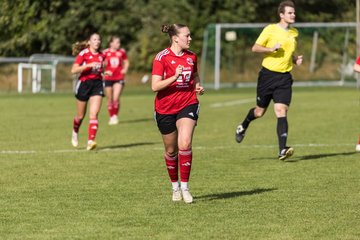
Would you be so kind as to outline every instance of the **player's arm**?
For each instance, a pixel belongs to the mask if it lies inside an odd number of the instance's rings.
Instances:
[[[259,44],[255,43],[252,48],[252,52],[261,53],[268,53],[275,52],[282,46],[279,43],[275,44],[276,45],[271,48],[265,47]]]
[[[159,75],[152,75],[152,90],[155,92],[161,91],[169,86],[174,82],[175,82],[182,72],[183,66],[179,65],[176,69],[175,75],[163,80],[163,77]]]
[[[95,62],[94,62],[87,64],[83,65],[77,64],[79,63],[74,63],[72,67],[71,72],[73,74],[77,74],[82,72],[90,68],[94,68],[93,67],[97,68],[101,67],[101,63]]]
[[[354,71],[359,72],[360,72],[360,64],[359,64],[355,62],[353,66]]]
[[[195,73],[194,74],[195,90],[198,94],[203,95],[204,93],[204,88],[201,84],[199,74],[197,72]]]
[[[123,61],[124,66],[121,72],[123,73],[121,74],[126,74],[128,71],[130,64],[129,60],[127,59]]]

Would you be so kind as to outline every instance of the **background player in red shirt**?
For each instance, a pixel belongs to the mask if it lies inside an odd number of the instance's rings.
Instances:
[[[188,183],[192,162],[192,138],[197,121],[199,112],[199,104],[196,93],[203,94],[205,89],[200,85],[200,81],[197,69],[197,55],[188,50],[191,42],[190,30],[186,25],[178,24],[162,25],[162,32],[168,33],[171,42],[171,46],[158,53],[153,61],[152,80],[152,90],[157,93],[155,100],[155,115],[158,127],[162,135],[165,149],[164,157],[172,185],[173,190],[172,201],[179,201],[183,198],[186,203],[190,203],[194,200],[189,191]],[[181,190],[178,181],[178,170],[180,164],[180,170]]]
[[[354,64],[354,66],[353,67],[356,72],[360,73],[360,56],[359,56]],[[359,152],[360,152],[360,133],[359,136],[358,142],[356,146],[356,151]]]
[[[127,73],[129,66],[129,61],[125,49],[120,48],[121,42],[119,36],[112,36],[109,40],[109,48],[103,51],[105,58],[105,70],[113,73],[110,75],[105,75],[104,78],[105,94],[107,98],[107,105],[110,117],[109,125],[114,125],[118,124],[118,114],[120,106],[120,97],[122,92],[125,85],[125,74]]]
[[[89,103],[89,117],[88,138],[87,151],[96,148],[95,138],[98,127],[98,115],[104,94],[102,78],[103,64],[104,59],[103,54],[99,51],[101,43],[101,40],[99,34],[95,33],[90,36],[88,40],[83,42],[74,44],[73,47],[73,54],[77,56],[71,70],[71,74],[79,74],[79,80],[77,83],[75,96],[77,100],[77,113],[73,122],[72,145],[77,148],[78,144],[78,135],[79,129],[86,112],[88,101]]]

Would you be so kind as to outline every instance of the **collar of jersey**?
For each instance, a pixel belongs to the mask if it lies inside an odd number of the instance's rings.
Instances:
[[[172,51],[170,47],[168,49],[171,55],[178,57],[181,57],[185,55],[186,51],[187,50],[183,50],[182,54],[181,55],[177,55]]]

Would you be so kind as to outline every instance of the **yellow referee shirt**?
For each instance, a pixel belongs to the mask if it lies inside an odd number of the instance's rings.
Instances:
[[[296,40],[298,33],[297,29],[291,27],[287,30],[283,28],[277,24],[270,24],[264,28],[255,43],[268,48],[274,47],[278,43],[282,46],[276,52],[266,53],[262,63],[262,66],[272,71],[279,72],[288,72],[292,70],[293,64],[293,59],[292,57],[295,51],[297,45]]]

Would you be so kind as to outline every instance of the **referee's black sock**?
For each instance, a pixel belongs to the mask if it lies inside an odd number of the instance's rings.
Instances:
[[[279,146],[280,151],[286,147],[286,144],[288,132],[288,126],[287,117],[279,117],[277,123],[277,132],[278,136]]]
[[[255,108],[251,108],[253,109],[250,109],[247,115],[242,124],[243,128],[246,129],[247,129],[251,121],[255,120],[256,119],[254,111],[255,111]]]

